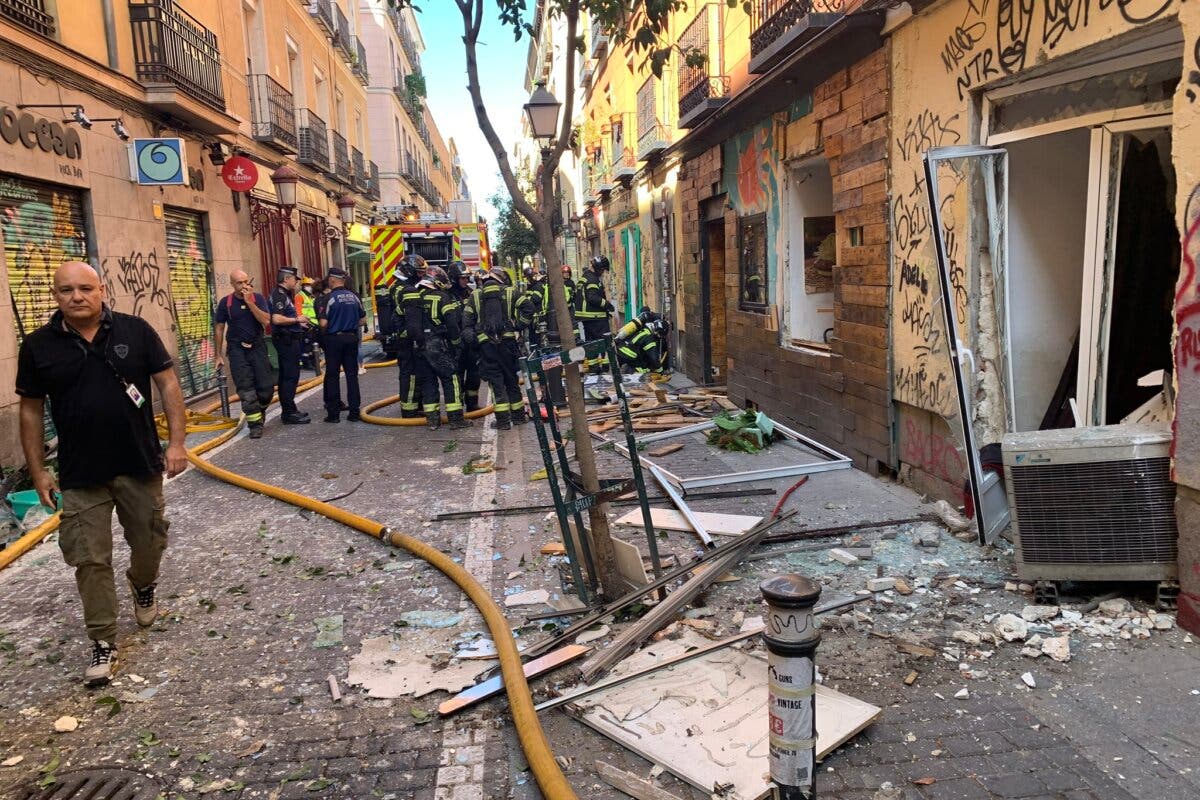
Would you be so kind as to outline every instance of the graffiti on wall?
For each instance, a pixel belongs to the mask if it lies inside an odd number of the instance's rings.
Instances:
[[[724,142],[722,183],[730,204],[739,218],[757,214],[765,214],[767,232],[766,295],[769,303],[774,296],[779,266],[783,259],[784,236],[782,232],[781,213],[782,170],[786,152],[785,131],[787,112],[764,120],[751,128]]]
[[[148,253],[134,250],[127,254],[104,258],[101,263],[101,269],[109,299],[115,309],[125,311],[136,316],[144,316],[144,312],[150,307],[157,306],[170,311],[170,301],[167,291],[162,284],[162,274],[156,249],[152,248]]]
[[[52,276],[59,265],[68,260],[87,261],[85,232],[75,223],[76,216],[70,212],[71,198],[67,194],[38,192],[11,180],[0,181],[0,226],[3,230],[7,271],[12,303],[16,312],[18,329],[28,333],[45,322],[56,306],[51,293]]]
[[[892,279],[894,391],[897,400],[948,417],[956,413],[955,388],[942,315],[922,156],[930,148],[970,143],[971,93],[982,86],[1175,13],[1176,0],[960,0],[923,15],[920,23],[896,30],[893,40],[893,65],[904,73],[893,76],[892,207]],[[969,183],[948,171],[939,175],[939,208],[943,221],[952,288],[952,315],[968,342],[981,335],[974,319],[983,288],[975,285],[975,268],[967,254],[975,251],[969,239]]]
[[[215,346],[213,340],[213,289],[211,267],[204,249],[204,234],[197,218],[186,220],[182,233],[172,238],[186,244],[182,247],[172,247],[168,252],[170,289],[178,349],[179,374],[186,394],[197,394],[215,385]]]
[[[966,462],[955,439],[929,429],[910,417],[905,419],[903,428],[901,458],[905,462],[913,465],[932,475],[950,483],[960,482],[967,469]]]
[[[1189,196],[1184,212],[1184,231],[1181,242],[1182,264],[1175,297],[1175,362],[1178,398],[1190,398],[1194,408],[1196,396],[1200,393],[1200,272],[1197,267],[1200,260],[1200,185],[1196,185]],[[1195,425],[1180,424],[1181,418],[1186,423],[1195,417],[1195,409],[1184,410],[1182,402],[1174,417],[1175,435],[1172,442],[1173,468],[1190,481],[1195,481],[1197,466],[1194,454],[1200,444],[1195,432]]]

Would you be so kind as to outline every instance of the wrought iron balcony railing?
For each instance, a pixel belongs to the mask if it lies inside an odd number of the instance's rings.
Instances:
[[[296,153],[299,145],[297,133],[296,116],[293,95],[267,74],[255,74],[249,76],[249,83],[252,118],[252,134],[254,139],[267,144],[283,152]]]
[[[748,69],[752,73],[762,73],[779,63],[783,58],[843,16],[844,0],[753,0],[751,7],[751,58]]]
[[[46,10],[46,0],[0,0],[0,18],[19,25],[45,37],[54,37],[56,30],[56,26],[54,16]]]
[[[406,152],[401,162],[400,169],[402,178],[415,188],[418,173],[415,160],[410,152]]]
[[[137,79],[144,84],[173,84],[195,99],[223,112],[225,107],[221,70],[221,56],[216,35],[189,15],[172,0],[130,0],[129,6]]]
[[[312,111],[303,108],[298,110],[297,115],[299,148],[298,153],[298,161],[323,171],[328,171],[330,167],[329,150],[329,138],[325,122]]]
[[[409,63],[410,69],[415,70],[419,67],[419,55],[414,38],[407,25],[398,13],[393,17],[401,43],[401,47]]]
[[[348,146],[346,139],[336,131],[331,131],[332,149],[332,168],[325,174],[343,185],[349,185],[351,181],[352,170]]]
[[[379,169],[377,165],[373,160],[368,163],[367,173],[369,182],[364,195],[369,199],[376,201],[380,199]]]
[[[646,160],[658,156],[672,144],[672,134],[676,107],[670,95],[673,88],[673,76],[665,70],[661,79],[649,76],[639,89],[637,97],[637,155],[640,160]]]
[[[729,77],[723,74],[721,4],[713,1],[702,5],[699,13],[680,36],[679,47],[684,52],[700,52],[704,57],[704,63],[696,66],[684,66],[680,69],[678,87],[679,107],[678,128],[691,128],[727,101],[730,85]]]
[[[637,153],[637,118],[634,113],[628,112],[617,115],[612,122],[613,175],[616,180],[626,182],[632,179],[637,171],[638,158]]]
[[[334,4],[334,12],[336,31],[333,40],[334,45],[339,49],[345,61],[349,64],[353,64],[354,54],[352,36],[348,19],[340,7]]]
[[[609,38],[599,21],[594,20],[591,24],[590,31],[590,55],[592,58],[599,59],[606,53],[608,48]]]
[[[356,148],[350,147],[352,175],[351,173],[351,186],[356,190],[361,192],[366,189],[368,182],[368,178],[365,167],[365,161],[362,152]]]
[[[333,0],[309,0],[308,9],[310,15],[318,25],[324,29],[325,33],[331,36],[336,35],[337,29],[333,13]]]

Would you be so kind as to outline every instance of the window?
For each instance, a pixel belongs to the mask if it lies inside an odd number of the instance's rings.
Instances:
[[[788,256],[783,267],[782,294],[784,307],[782,316],[784,344],[797,347],[825,349],[834,323],[834,267],[837,261],[837,241],[835,219],[833,212],[833,185],[828,163],[825,159],[814,159],[794,167],[788,172],[785,221],[788,239]],[[849,243],[854,246],[856,231],[863,232],[860,228],[848,231]]]
[[[767,231],[765,214],[758,214],[738,219],[738,258],[740,290],[739,297],[739,308],[746,311],[765,312],[768,304],[767,277]]]

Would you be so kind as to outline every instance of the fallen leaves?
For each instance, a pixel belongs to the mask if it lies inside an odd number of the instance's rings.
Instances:
[[[106,718],[111,718],[122,711],[122,704],[118,699],[112,696],[103,696],[95,700],[95,704],[102,707],[107,706],[108,709]]]
[[[410,713],[417,725],[422,725],[431,722],[434,717],[426,711],[415,707],[410,709]]]

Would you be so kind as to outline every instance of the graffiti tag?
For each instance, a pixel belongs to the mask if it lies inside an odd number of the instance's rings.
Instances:
[[[112,259],[107,258],[102,261],[101,269],[109,296],[115,307],[119,297],[128,296],[133,304],[131,313],[139,317],[147,307],[156,305],[169,310],[170,306],[168,294],[161,284],[161,272],[156,250],[152,249],[148,254],[135,251],[126,256],[122,255]]]

